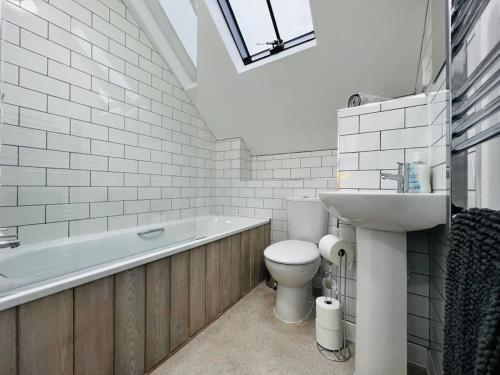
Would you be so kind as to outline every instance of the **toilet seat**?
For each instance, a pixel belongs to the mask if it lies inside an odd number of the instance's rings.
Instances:
[[[273,244],[267,247],[264,252],[265,259],[276,263],[292,265],[299,265],[311,263],[317,260],[320,256],[317,246],[311,242],[296,240],[285,240]]]

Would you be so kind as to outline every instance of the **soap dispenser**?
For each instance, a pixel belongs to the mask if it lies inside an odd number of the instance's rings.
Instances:
[[[430,169],[428,165],[423,161],[423,157],[422,153],[415,153],[413,162],[410,164],[409,171],[409,193],[431,193],[430,178]]]

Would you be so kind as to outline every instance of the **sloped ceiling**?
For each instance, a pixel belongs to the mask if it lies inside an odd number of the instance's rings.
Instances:
[[[364,92],[390,97],[402,96],[414,93],[425,14],[426,0],[379,0],[375,1],[359,0],[311,0],[311,8],[317,41],[317,46],[241,74],[237,73],[204,1],[198,0],[199,27],[197,87],[191,92],[202,115],[218,139],[242,137],[253,155],[259,155],[335,148],[337,143],[337,110],[345,107],[349,96],[356,92]]]

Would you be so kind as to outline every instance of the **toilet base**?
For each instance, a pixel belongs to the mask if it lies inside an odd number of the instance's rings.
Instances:
[[[308,282],[307,284],[301,287],[289,287],[278,284],[276,297],[275,312],[276,317],[282,321],[288,323],[297,323],[308,319],[313,311],[314,305],[314,298],[312,292],[312,283]]]

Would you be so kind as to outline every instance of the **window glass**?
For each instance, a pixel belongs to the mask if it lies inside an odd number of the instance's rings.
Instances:
[[[218,0],[219,5],[244,64],[249,64],[259,60],[309,41],[315,39],[309,0]],[[273,22],[273,16],[275,20],[275,26]]]
[[[313,31],[313,26],[309,3],[309,0],[272,0],[271,2],[276,21],[279,31],[281,39],[285,42],[309,33]]]
[[[264,43],[274,41],[276,37],[268,8],[266,0],[228,0],[233,10],[235,18],[247,47],[249,54],[252,55],[269,49],[269,46]]]

